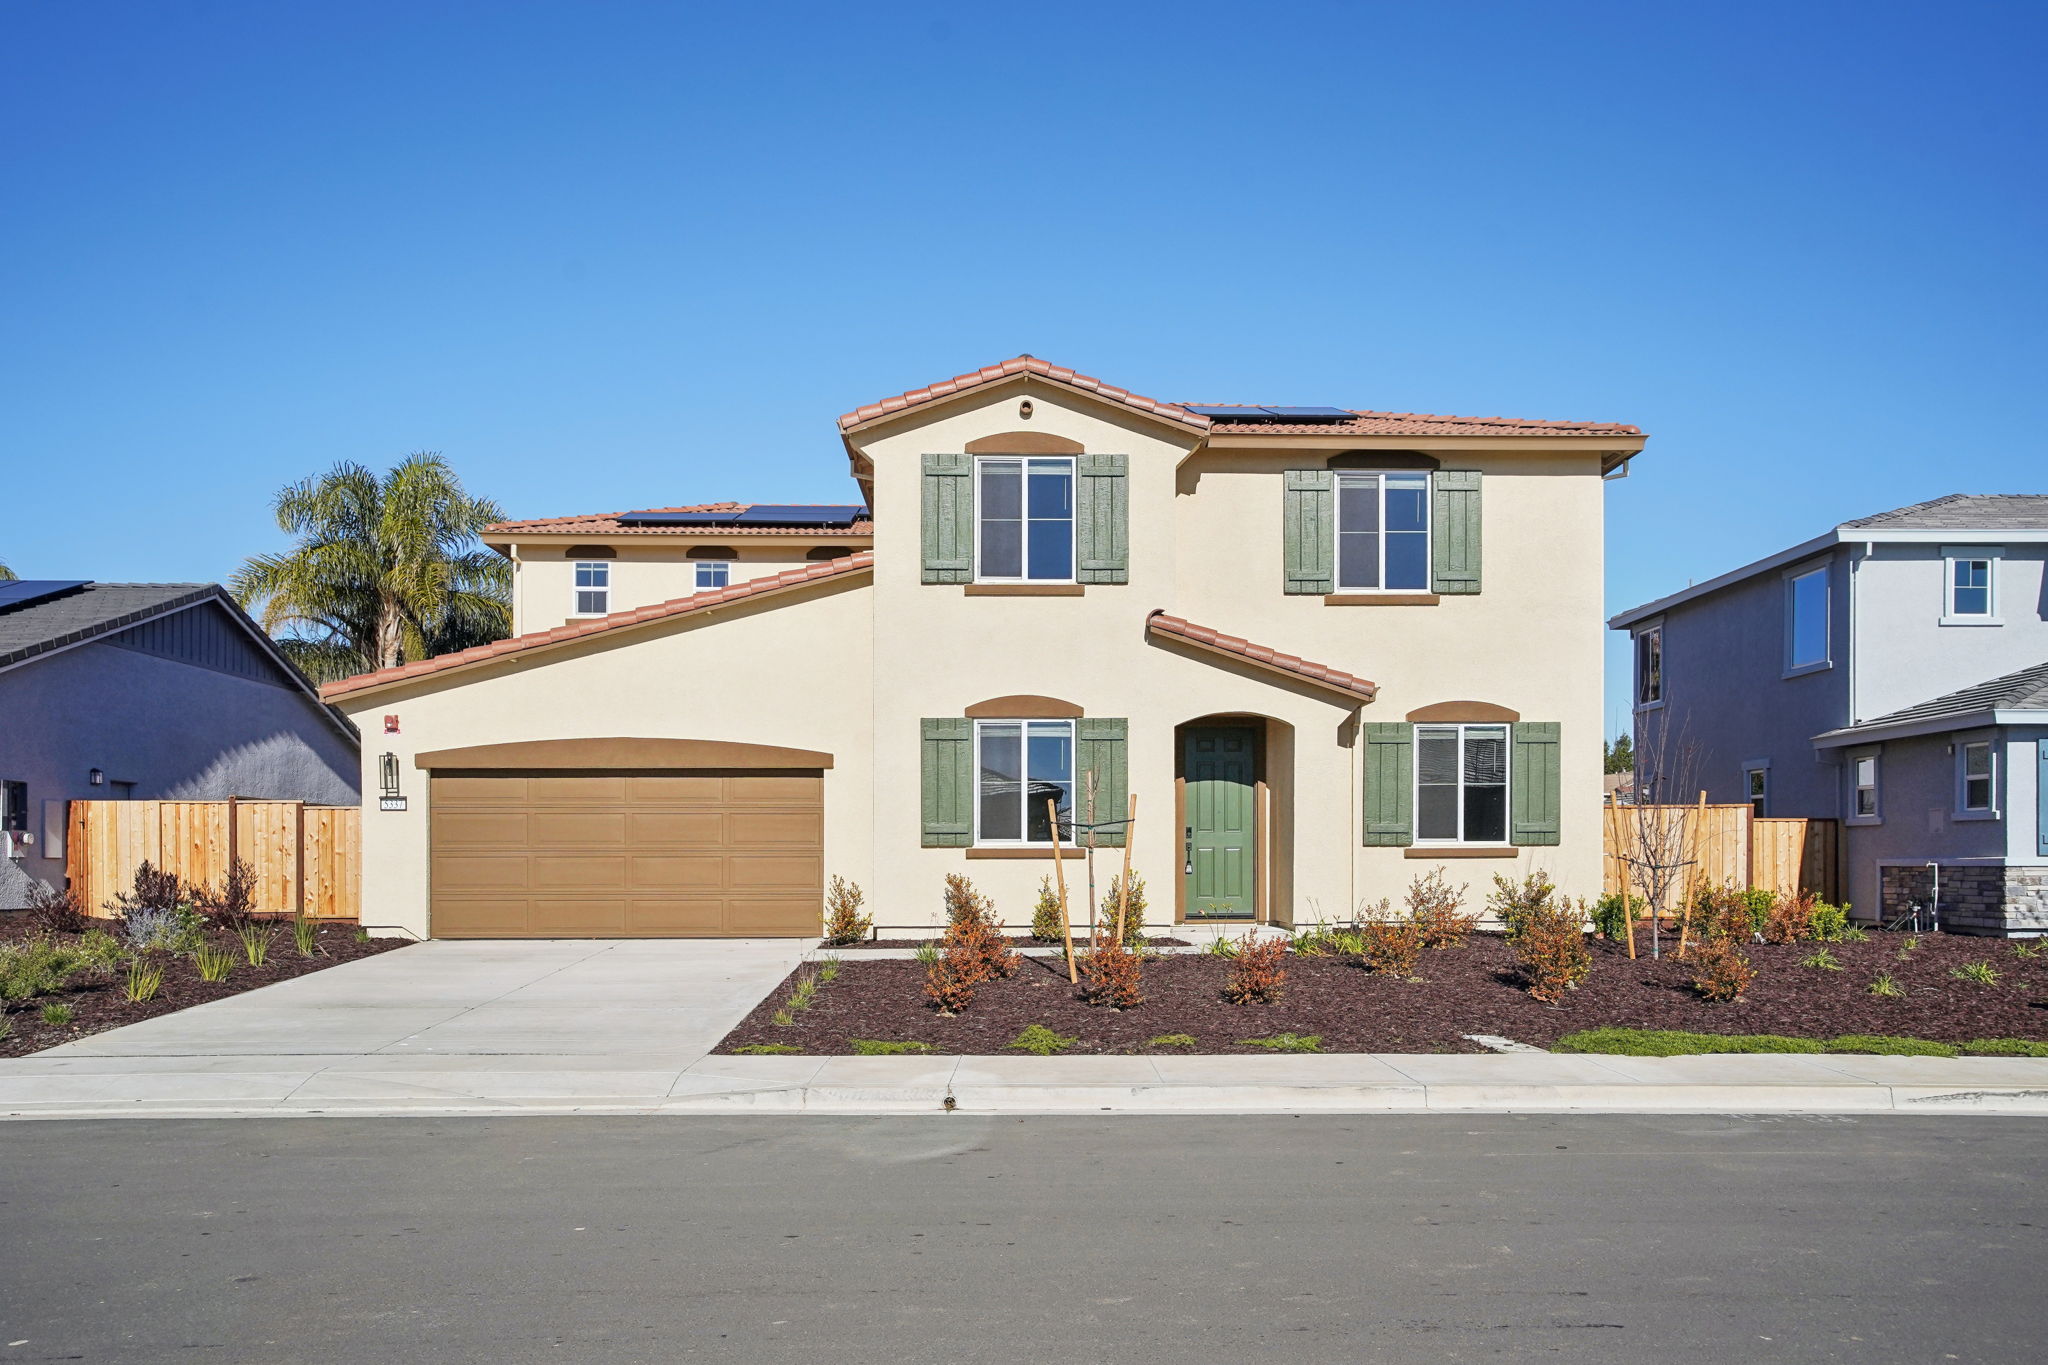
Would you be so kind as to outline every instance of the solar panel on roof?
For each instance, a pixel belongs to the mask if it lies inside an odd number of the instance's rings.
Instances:
[[[1212,417],[1235,418],[1250,416],[1256,419],[1266,411],[1260,407],[1248,405],[1183,405],[1184,410],[1195,414]]]
[[[1342,408],[1322,406],[1217,405],[1186,405],[1187,411],[1216,419],[1243,422],[1277,422],[1281,421],[1304,422],[1339,421],[1351,418],[1355,414]]]
[[[20,580],[0,583],[0,611],[26,606],[74,591],[89,585],[90,580]]]
[[[733,524],[739,518],[740,512],[727,510],[715,512],[669,512],[647,511],[625,513],[617,519],[622,526],[721,526]]]
[[[1324,419],[1341,420],[1350,418],[1355,415],[1347,410],[1335,407],[1319,406],[1292,407],[1287,406],[1267,406],[1265,411],[1275,416],[1293,419]]]
[[[866,509],[857,505],[832,505],[818,506],[761,504],[750,507],[738,517],[738,525],[755,525],[838,527],[850,526]]]

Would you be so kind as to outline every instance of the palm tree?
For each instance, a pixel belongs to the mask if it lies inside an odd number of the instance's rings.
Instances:
[[[18,576],[4,561],[0,561],[0,582],[9,581],[16,581]]]
[[[508,562],[476,543],[482,528],[506,518],[497,503],[468,495],[453,471],[437,452],[415,452],[383,476],[350,461],[283,489],[275,499],[276,522],[299,542],[287,553],[253,556],[234,574],[230,586],[237,600],[259,618],[290,659],[311,677],[322,682],[501,639],[509,632],[511,571]]]

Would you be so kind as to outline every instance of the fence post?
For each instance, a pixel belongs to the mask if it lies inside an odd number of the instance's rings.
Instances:
[[[303,916],[307,914],[306,895],[306,845],[305,804],[302,800],[295,803],[295,837],[294,842],[295,864],[295,899],[298,915]]]

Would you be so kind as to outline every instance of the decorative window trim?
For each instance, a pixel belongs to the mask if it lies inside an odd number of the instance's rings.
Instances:
[[[1065,731],[1068,747],[1069,800],[1066,808],[1070,819],[1077,799],[1079,750],[1078,726],[1074,718],[1051,716],[980,718],[972,719],[969,754],[973,785],[971,810],[972,826],[970,849],[1009,850],[1051,850],[1052,840],[1032,840],[1027,837],[1011,838],[987,835],[983,829],[983,773],[982,748],[986,732],[997,727],[1017,729],[1020,746],[1019,761],[1026,802],[1031,781],[1029,737],[1033,725],[1058,726]],[[1029,811],[1020,804],[1021,833],[1028,834],[1030,826]]]
[[[1783,678],[1802,676],[1832,668],[1833,639],[1832,634],[1833,590],[1831,563],[1824,562],[1804,569],[1786,571],[1781,577],[1783,610]],[[1795,660],[1797,614],[1795,608],[1796,596],[1800,582],[1817,575],[1823,579],[1821,657],[1814,660]]]
[[[569,614],[572,619],[585,619],[602,617],[610,614],[611,562],[603,560],[575,561],[572,570],[572,609]]]
[[[1326,596],[1326,602],[1333,603],[1348,599],[1363,602],[1395,597],[1406,599],[1401,605],[1434,605],[1435,495],[1435,471],[1384,467],[1333,470],[1331,491],[1330,566],[1332,593]],[[1342,583],[1344,522],[1343,511],[1345,483],[1367,477],[1379,479],[1378,556],[1378,587],[1347,587]],[[1422,582],[1417,585],[1393,587],[1387,586],[1387,556],[1390,534],[1386,526],[1387,478],[1413,478],[1419,476],[1422,481]],[[1395,533],[1409,536],[1419,534],[1411,530]]]
[[[1410,847],[1430,851],[1466,849],[1514,849],[1514,732],[1512,724],[1489,720],[1485,722],[1425,722],[1414,726],[1410,786]],[[1464,837],[1465,805],[1464,750],[1467,732],[1476,729],[1499,731],[1502,745],[1502,838],[1475,841]],[[1432,839],[1422,835],[1422,746],[1425,730],[1456,730],[1459,736],[1457,802],[1459,837],[1455,839]]]
[[[2002,546],[1947,545],[1942,547],[1943,571],[1942,604],[1938,625],[1968,627],[2001,626],[1999,592],[2000,562],[2005,554]],[[1955,610],[1958,565],[1981,562],[1985,565],[1985,589],[1987,610],[1983,613],[1960,613]]]
[[[1631,635],[1631,681],[1634,712],[1640,712],[1662,708],[1668,700],[1668,671],[1665,665],[1662,636],[1664,622],[1660,620],[1638,627]],[[1645,642],[1653,641],[1657,660],[1656,679],[1656,697],[1643,701],[1643,656]]]
[[[1881,751],[1872,751],[1850,754],[1847,761],[1848,797],[1844,823],[1860,825],[1879,825],[1883,823],[1883,772]],[[1866,790],[1870,792],[1872,809],[1867,813],[1861,812],[1861,794]],[[1861,766],[1866,763],[1871,764],[1871,781],[1866,785],[1861,780]]]
[[[1954,802],[1953,819],[1960,821],[1994,821],[2001,818],[1999,803],[1999,746],[1992,738],[1956,740],[1954,747]],[[1969,802],[1969,786],[1973,779],[1968,771],[1971,750],[1982,749],[1986,756],[1986,770],[1980,779],[1986,784],[1986,805],[1972,807]]]
[[[1036,586],[1062,586],[1078,584],[1079,532],[1078,506],[1080,473],[1078,459],[1072,455],[999,455],[974,455],[972,464],[973,524],[973,585]],[[1030,491],[1029,478],[1032,464],[1058,462],[1065,465],[1069,478],[1068,547],[1067,573],[1061,577],[1030,577]],[[1020,531],[1019,576],[985,575],[982,566],[987,544],[986,527],[983,512],[983,488],[985,472],[990,466],[1013,463],[1019,466]]]

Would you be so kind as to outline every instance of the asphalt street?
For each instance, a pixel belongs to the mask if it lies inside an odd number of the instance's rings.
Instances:
[[[2038,1272],[2048,1261],[2048,1200],[2036,1175],[2048,1150],[2048,1122],[1988,1117],[1813,1118],[1496,1116],[993,1118],[956,1115],[921,1118],[658,1118],[155,1120],[15,1123],[0,1130],[0,1363],[17,1361],[498,1362],[1456,1361],[1562,1357],[1582,1361],[2038,1361],[2048,1356]]]

